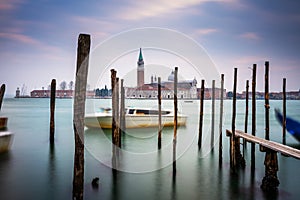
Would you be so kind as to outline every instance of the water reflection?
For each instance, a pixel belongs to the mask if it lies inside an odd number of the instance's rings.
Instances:
[[[55,191],[56,177],[56,162],[55,149],[55,145],[50,143],[49,146],[49,153],[48,168],[48,172],[49,188],[54,191],[50,193],[52,197],[53,197]]]

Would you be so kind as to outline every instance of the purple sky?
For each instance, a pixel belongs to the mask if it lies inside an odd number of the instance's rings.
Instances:
[[[214,63],[219,73],[225,73],[225,87],[231,91],[233,84],[232,79],[234,66],[238,68],[238,91],[244,90],[246,79],[251,79],[251,68],[254,63],[258,64],[257,91],[264,91],[264,64],[266,60],[270,61],[270,91],[278,91],[282,90],[282,78],[287,78],[287,90],[299,90],[300,64],[300,1],[284,1],[274,0],[268,5],[267,1],[221,0],[210,1],[202,0],[182,0],[178,1],[160,0],[144,1],[128,0],[120,2],[116,0],[106,1],[92,0],[88,1],[28,0],[0,0],[0,61],[0,83],[5,83],[7,87],[6,94],[14,94],[17,87],[21,88],[24,83],[27,87],[27,94],[34,89],[47,88],[53,78],[57,79],[58,84],[64,80],[68,82],[74,79],[76,58],[77,38],[80,33],[90,33],[92,38],[92,51],[99,44],[112,36],[124,31],[136,28],[149,27],[158,27],[176,30],[192,38],[204,48]],[[136,61],[132,65],[136,65]]]

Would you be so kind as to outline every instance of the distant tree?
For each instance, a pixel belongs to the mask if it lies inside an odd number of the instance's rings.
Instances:
[[[61,90],[65,90],[67,85],[66,81],[62,81],[60,84],[60,88]]]
[[[71,81],[69,83],[69,89],[72,90],[73,90],[74,83],[75,82]]]

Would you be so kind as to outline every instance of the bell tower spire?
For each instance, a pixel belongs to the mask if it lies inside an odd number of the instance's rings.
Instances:
[[[144,85],[144,62],[142,54],[142,50],[140,47],[139,57],[137,63],[137,87],[140,87]]]

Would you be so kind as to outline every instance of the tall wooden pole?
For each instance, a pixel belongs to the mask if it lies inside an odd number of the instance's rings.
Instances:
[[[120,123],[119,140],[119,146],[121,149],[122,142],[121,142],[123,134],[125,133],[126,126],[125,117],[125,96],[124,83],[124,79],[121,79],[121,85],[120,87],[121,91],[121,95],[120,112]]]
[[[212,116],[211,121],[211,149],[213,148],[214,144],[214,134],[215,118],[215,80],[212,80],[212,98],[211,96],[212,103],[211,118]]]
[[[219,163],[221,167],[222,159],[222,133],[223,117],[223,107],[224,91],[223,93],[224,87],[224,74],[221,74],[221,88],[220,105],[220,113],[219,130]]]
[[[265,139],[268,140],[269,140],[269,111],[270,107],[269,102],[269,63],[267,60],[265,63]]]
[[[115,86],[116,97],[115,102],[116,100],[116,114],[115,118],[116,122],[115,137],[116,141],[115,142],[116,147],[119,147],[120,134],[119,130],[120,132],[120,118],[119,101],[119,79],[117,76],[116,81],[116,88]]]
[[[158,109],[159,113],[158,124],[158,149],[161,149],[161,140],[162,130],[162,126],[161,122],[162,124],[161,113],[161,77],[158,77]]]
[[[249,107],[249,80],[247,80],[246,83],[246,101],[245,116],[245,123],[244,132],[247,133],[248,131],[248,123]],[[245,139],[243,139],[243,156],[245,152],[245,150],[247,147],[247,143]]]
[[[54,144],[55,125],[55,104],[56,88],[56,80],[54,79],[52,79],[51,83],[51,87],[50,104],[50,144]]]
[[[75,88],[74,111],[73,119],[75,142],[74,169],[73,180],[73,199],[79,200],[83,200],[84,172],[84,120],[85,108],[86,90],[88,69],[90,48],[90,35],[84,34],[80,34],[78,38],[77,58],[76,77]]]
[[[113,148],[116,143],[116,108],[117,110],[116,105],[116,74],[117,72],[113,69],[111,69],[111,82],[112,98],[112,142]]]
[[[200,109],[199,124],[199,128],[198,145],[199,149],[201,148],[202,144],[202,138],[203,126],[203,122],[204,106],[203,108],[204,102],[204,88],[205,80],[202,80],[201,83],[200,101]]]
[[[234,79],[233,94],[233,98],[232,115],[232,134],[231,138],[230,147],[231,151],[230,152],[231,168],[233,172],[236,172],[237,163],[236,158],[236,150],[237,152],[235,141],[236,143],[235,133],[235,129],[236,111],[236,99],[237,81],[237,68],[234,68]]]
[[[114,175],[116,175],[117,161],[117,130],[117,108],[118,110],[117,101],[117,79],[116,74],[117,72],[113,69],[111,69],[111,79],[112,97],[112,170]]]
[[[5,91],[6,86],[4,85],[6,84],[2,84],[0,90],[0,112],[1,110],[2,104]]]
[[[286,144],[286,78],[283,78],[283,124],[282,128],[283,136],[283,144]]]
[[[256,71],[257,65],[255,64],[253,64],[253,68],[252,83],[252,135],[255,136],[256,134]],[[255,168],[255,143],[251,143],[251,170],[254,170]]]
[[[177,114],[178,110],[177,99],[177,90],[178,74],[178,67],[175,67],[174,78],[174,128],[173,145],[173,176],[176,175],[176,151],[177,135]]]

